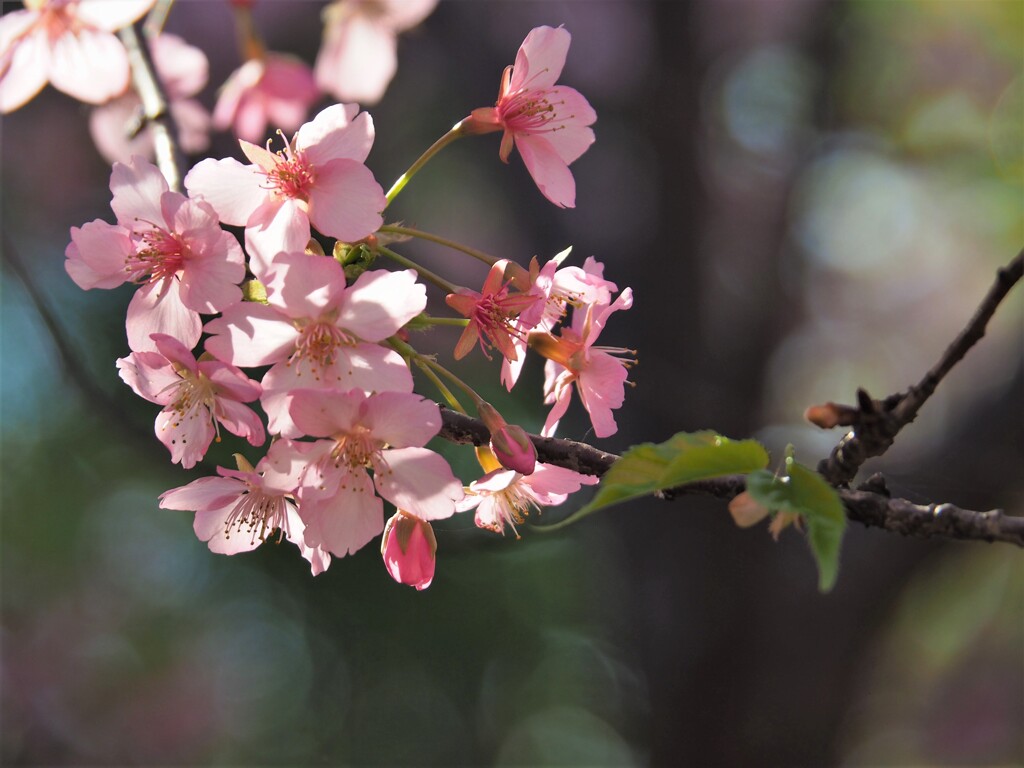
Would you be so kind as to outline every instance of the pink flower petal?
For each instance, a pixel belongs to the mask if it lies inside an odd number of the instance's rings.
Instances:
[[[366,398],[364,394],[358,390],[342,394],[339,390],[320,391],[309,389],[301,389],[293,392],[288,409],[294,422],[304,434],[314,437],[325,437],[349,431],[358,421],[360,409]]]
[[[86,290],[94,288],[111,289],[124,283],[127,276],[125,269],[125,261],[134,254],[135,248],[125,229],[97,219],[78,228],[71,228],[71,243],[66,247],[65,269],[78,286]]]
[[[325,26],[325,39],[315,65],[316,81],[319,87],[344,102],[358,102],[369,105],[379,101],[395,73],[397,66],[396,39],[394,31],[356,13],[340,24]]]
[[[287,316],[296,319],[311,319],[320,317],[326,310],[335,308],[341,302],[346,289],[344,272],[340,264],[333,259],[299,252],[278,254],[269,273],[274,278],[267,281],[269,303]]]
[[[197,164],[185,177],[184,185],[192,197],[200,197],[210,203],[223,223],[235,226],[244,226],[267,197],[267,190],[261,188],[265,177],[253,166],[244,165],[231,157],[223,160],[206,159]]]
[[[594,131],[588,126],[596,121],[596,113],[585,98],[574,89],[563,86],[556,86],[548,91],[547,99],[552,103],[558,103],[559,129],[544,132],[543,136],[550,144],[557,154],[566,164],[570,164],[580,157],[595,141]]]
[[[208,410],[204,408],[192,409],[183,415],[173,408],[169,407],[156,416],[155,427],[156,436],[170,451],[173,463],[181,463],[183,468],[190,469],[202,459],[213,440],[215,432]]]
[[[308,217],[304,209],[304,203],[293,199],[275,199],[269,198],[250,216],[245,232],[246,251],[251,255],[250,268],[257,278],[264,281],[272,268],[275,257],[282,252],[302,252],[308,243],[311,235]]]
[[[628,372],[619,359],[600,351],[590,351],[590,358],[586,371],[577,378],[577,384],[581,401],[590,415],[595,435],[600,438],[608,437],[618,431],[612,412],[624,403],[624,383],[628,376]]]
[[[378,342],[394,334],[404,325],[423,311],[426,306],[426,288],[417,282],[417,275],[411,270],[392,272],[385,270],[375,270],[361,274],[344,295],[338,314],[337,324],[355,333],[362,339],[369,342]]]
[[[361,163],[365,161],[373,144],[375,133],[371,116],[366,112],[359,113],[357,105],[351,104],[337,104],[323,110],[310,122],[299,128],[296,138],[296,148],[304,152],[309,160],[315,165],[320,166],[337,159],[350,159]]]
[[[318,500],[308,502],[304,496],[299,506],[299,512],[307,526],[304,532],[304,538],[307,545],[325,549],[338,556],[354,553],[383,532],[383,504],[373,491],[373,485],[364,471],[350,473],[346,479],[347,488],[341,489],[324,503]]]
[[[412,375],[404,359],[394,350],[377,344],[361,343],[351,347],[339,347],[335,362],[325,373],[325,380],[333,380],[339,382],[334,385],[342,389],[357,388],[369,393],[386,391],[406,393],[411,392],[413,388]]]
[[[250,408],[235,400],[220,398],[217,403],[216,416],[218,421],[231,433],[247,440],[251,445],[256,446],[262,445],[265,441],[265,432],[262,422],[257,414]]]
[[[150,46],[154,66],[170,100],[174,101],[196,95],[206,86],[208,79],[208,59],[202,50],[189,44],[178,36],[163,32],[151,41]],[[114,0],[118,5],[123,4],[123,0]]]
[[[74,14],[78,20],[96,28],[112,32],[135,22],[151,9],[156,0],[81,0],[74,9]]]
[[[139,289],[129,304],[127,311],[126,326],[129,347],[134,351],[145,351],[154,349],[155,345],[150,338],[151,333],[164,333],[177,339],[191,349],[196,346],[201,336],[202,324],[198,313],[184,306],[179,295],[179,283],[175,278],[170,280],[146,284]]]
[[[454,476],[448,463],[438,454],[425,448],[411,447],[383,451],[382,461],[379,465],[375,464],[374,482],[379,493],[398,507],[408,511],[424,520],[437,520],[449,517],[455,512],[455,502],[462,499],[464,494],[462,484]]]
[[[217,360],[203,360],[195,364],[199,370],[215,385],[220,398],[243,402],[250,402],[256,400],[262,392],[261,386],[247,376],[235,366]]]
[[[544,135],[532,135],[519,133],[515,137],[515,144],[529,172],[540,190],[550,201],[563,208],[575,208],[575,182],[572,174],[567,165]]]
[[[99,104],[123,93],[129,85],[129,66],[127,54],[122,43],[110,32],[82,28],[74,32],[63,33],[52,45],[49,78],[54,87],[74,98],[88,103]]]
[[[436,8],[439,0],[382,0],[380,4],[382,12],[381,19],[398,33],[419,24]]]
[[[0,18],[0,113],[8,113],[21,107],[41,91],[48,81],[50,50],[45,30],[41,28],[15,42],[15,38],[24,33],[38,17],[37,13],[25,10],[11,12]]]
[[[563,503],[569,494],[576,492],[584,485],[594,485],[598,483],[600,478],[596,476],[579,473],[569,469],[549,464],[538,463],[533,474],[528,477],[524,477],[521,482],[525,484],[530,490],[531,494],[540,505],[551,506]]]
[[[181,487],[169,490],[160,495],[159,508],[187,511],[217,511],[236,500],[240,494],[246,490],[246,483],[235,478],[218,476],[201,478]],[[224,524],[223,517],[219,524],[222,528]]]
[[[383,190],[367,167],[356,161],[343,159],[331,161],[317,169],[317,179],[309,199],[309,221],[322,233],[346,242],[353,242],[363,239],[377,230],[383,223],[382,212],[387,204]]]
[[[213,336],[206,341],[206,349],[217,358],[237,366],[252,367],[272,364],[287,358],[294,350],[298,332],[289,320],[273,307],[253,302],[245,302],[233,306],[224,311],[222,316],[207,323],[205,331]]]
[[[174,337],[163,334],[153,334],[152,339],[159,354],[174,366],[194,373],[198,372],[197,362],[189,347],[184,345]]]
[[[369,400],[366,408],[365,425],[370,428],[375,437],[394,447],[423,446],[439,432],[442,422],[438,405],[418,395],[394,392],[382,392]]]
[[[532,90],[548,88],[554,85],[560,76],[565,63],[571,40],[571,34],[562,27],[556,28],[542,26],[534,29],[529,33],[518,51],[508,91],[513,92],[525,87]]]
[[[177,385],[181,379],[167,359],[158,352],[134,352],[127,357],[118,359],[116,363],[120,378],[138,395],[149,401],[165,406],[174,398],[173,385]]]
[[[193,155],[204,153],[208,148],[210,143],[209,138],[211,119],[206,109],[197,101],[189,99],[179,99],[171,102],[170,109],[174,121],[178,128],[179,143],[183,152]]]
[[[110,188],[113,195],[111,206],[121,225],[136,231],[145,231],[165,224],[161,198],[169,189],[165,179],[157,167],[140,157],[133,157],[128,164],[114,163],[110,179]]]

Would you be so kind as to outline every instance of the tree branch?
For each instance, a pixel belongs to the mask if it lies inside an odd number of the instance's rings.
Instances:
[[[870,527],[878,527],[904,535],[969,540],[1000,541],[1024,547],[1024,517],[1007,516],[1003,510],[980,512],[960,508],[950,504],[919,505],[903,498],[890,498],[879,476],[875,476],[858,490],[838,489],[849,519]],[[619,457],[577,441],[529,435],[538,452],[538,460],[586,474],[602,476]],[[659,498],[670,500],[683,495],[707,495],[728,501],[745,491],[745,475],[729,475],[678,486],[655,494]],[[443,425],[438,436],[456,444],[486,445],[490,438],[487,428],[481,421],[441,406]]]
[[[142,102],[144,125],[149,125],[152,130],[156,163],[171,189],[180,192],[182,188],[182,170],[185,164],[176,140],[176,128],[165,96],[155,73],[150,56],[133,28],[129,26],[119,30],[118,35],[128,52],[132,83]]]
[[[897,434],[916,418],[918,412],[947,374],[985,334],[987,325],[999,305],[1011,289],[1024,275],[1024,249],[1009,264],[998,270],[996,280],[966,327],[948,347],[940,359],[918,384],[901,393],[894,394],[881,401],[874,400],[863,390],[858,390],[858,407],[844,406],[829,403],[808,409],[807,417],[814,423],[824,428],[840,425],[852,427],[826,459],[819,463],[818,470],[833,486],[847,486],[866,460],[884,454],[893,443]]]
[[[981,512],[963,509],[950,504],[919,505],[905,499],[891,498],[881,475],[875,475],[855,491],[845,487],[866,459],[885,453],[900,430],[912,421],[945,376],[984,335],[989,320],[1012,287],[1024,277],[1024,249],[1008,265],[998,271],[996,280],[969,323],[919,384],[881,401],[872,400],[863,389],[858,391],[858,407],[827,404],[808,409],[808,419],[825,428],[841,425],[854,427],[817,469],[838,491],[850,520],[905,535],[1005,542],[1024,547],[1024,517],[1007,516],[1002,509]],[[576,441],[530,435],[541,461],[586,474],[602,476],[619,457]],[[486,445],[491,437],[485,425],[478,420],[442,407],[443,426],[438,436],[458,444]],[[703,494],[730,500],[745,490],[745,476],[733,475],[687,484],[655,494],[667,501],[681,495]]]

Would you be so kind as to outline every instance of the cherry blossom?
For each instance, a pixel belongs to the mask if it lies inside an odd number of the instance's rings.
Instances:
[[[154,350],[151,333],[169,334],[191,348],[198,343],[201,333],[200,313],[216,313],[241,299],[239,284],[245,275],[244,255],[235,238],[220,228],[218,218],[210,205],[169,190],[166,181],[156,167],[137,156],[128,164],[115,163],[111,175],[112,207],[118,222],[116,226],[97,220],[71,230],[71,241],[66,250],[65,270],[82,289],[113,288],[127,281],[141,285],[128,307],[126,328],[130,347],[135,351]]]
[[[418,24],[434,10],[438,0],[341,0],[330,5],[324,10],[324,36],[315,66],[316,83],[319,87],[344,102],[348,101],[371,105],[379,101],[395,73],[397,66],[397,34]]]
[[[429,587],[433,580],[435,569],[436,539],[429,523],[399,509],[394,516],[388,520],[382,538],[381,552],[387,569],[392,578],[399,583],[413,586],[420,591]]]
[[[398,507],[426,521],[447,518],[455,512],[455,503],[463,498],[463,488],[442,456],[421,447],[439,431],[442,421],[437,404],[410,393],[390,392],[368,395],[359,390],[303,390],[290,394],[290,416],[301,431],[309,436],[330,438],[316,441],[305,457],[307,463],[298,489],[299,511],[306,525],[305,536],[307,545],[319,546],[339,556],[354,552],[383,531],[383,503],[373,490]]]
[[[157,352],[135,352],[117,362],[121,377],[140,397],[165,407],[156,418],[155,429],[157,437],[171,451],[172,461],[188,469],[202,459],[217,433],[216,424],[221,425],[230,432],[246,439],[253,445],[261,445],[265,439],[264,428],[257,414],[242,404],[258,399],[261,387],[233,366],[216,360],[196,360],[188,349],[176,339],[163,334],[152,334]]]
[[[213,115],[213,125],[219,130],[231,129],[238,138],[255,143],[264,140],[268,123],[286,132],[292,132],[301,126],[309,110],[320,95],[311,70],[300,58],[284,54],[266,53],[259,58],[250,59],[228,77],[220,91]]]
[[[204,52],[174,35],[165,33],[152,38],[149,43],[154,68],[167,96],[169,109],[177,130],[179,147],[187,154],[197,154],[205,151],[209,145],[210,115],[200,103],[192,98],[206,86],[208,77],[208,61]],[[152,130],[146,124],[136,136],[130,136],[130,128],[138,125],[142,111],[141,101],[134,91],[130,90],[119,97],[93,110],[89,122],[90,132],[99,151],[108,161],[128,162],[134,154],[151,160],[154,155]]]
[[[599,482],[599,477],[579,473],[568,469],[545,463],[538,463],[533,473],[527,476],[502,468],[494,469],[469,485],[464,500],[457,504],[457,512],[476,508],[475,520],[476,526],[503,534],[506,526],[511,527],[517,538],[520,538],[516,526],[524,522],[532,508],[539,512],[541,507],[560,505],[583,485],[593,485]]]
[[[242,150],[253,164],[245,165],[233,159],[203,160],[190,171],[183,182],[191,194],[206,199],[226,224],[246,227],[246,249],[252,257],[249,268],[262,280],[273,257],[281,251],[303,251],[310,238],[310,224],[322,233],[345,242],[356,242],[373,233],[384,222],[381,213],[387,204],[384,192],[364,163],[375,137],[370,115],[358,112],[358,106],[337,104],[322,111],[312,121],[304,124],[282,151],[276,153],[241,140]]]
[[[539,299],[535,296],[519,293],[511,293],[505,275],[509,262],[503,259],[494,263],[486,278],[481,293],[464,288],[446,297],[446,303],[470,321],[456,344],[454,356],[458,360],[467,355],[477,343],[486,357],[491,358],[488,351],[492,344],[506,359],[517,359],[518,353],[513,343],[514,330],[512,320]]]
[[[553,434],[559,420],[567,410],[574,382],[582,402],[590,416],[597,437],[608,437],[618,430],[611,411],[620,407],[624,400],[624,385],[628,375],[628,367],[635,362],[628,357],[636,353],[629,349],[594,346],[595,342],[610,315],[620,309],[629,309],[632,304],[632,290],[626,287],[612,304],[592,303],[574,311],[571,328],[562,328],[559,338],[549,333],[532,332],[528,339],[530,347],[546,358],[545,373],[545,403],[554,403],[541,434],[548,436]]]
[[[298,514],[294,500],[294,494],[302,464],[289,462],[286,455],[296,449],[285,441],[279,441],[273,445],[265,458],[254,468],[239,454],[235,454],[238,470],[217,467],[218,476],[201,478],[187,485],[164,492],[160,497],[160,508],[195,511],[194,530],[199,539],[206,542],[212,552],[230,555],[253,550],[275,533],[298,545],[303,557],[310,562],[313,575],[317,575],[330,567],[331,555],[318,548],[306,546],[303,536],[305,526]]]
[[[154,5],[155,0],[25,0],[26,9],[13,11],[0,18],[0,113],[12,112],[29,101],[49,82],[57,89],[81,101],[98,104],[121,94],[129,84],[130,69],[126,49],[113,32],[136,21]]]
[[[242,302],[224,311],[223,316],[207,324],[207,348],[219,358],[243,367],[273,365],[264,378],[261,402],[269,418],[269,431],[289,437],[299,436],[283,400],[289,391],[298,388],[330,388],[412,392],[413,379],[403,358],[395,351],[377,343],[392,335],[426,307],[426,292],[411,269],[399,272],[380,270],[364,272],[352,285],[347,287],[343,270],[334,259],[302,253],[280,254],[268,281],[268,303]]]
[[[518,149],[529,172],[542,193],[559,207],[575,207],[575,181],[567,166],[582,155],[595,140],[593,131],[589,126],[596,121],[596,114],[586,99],[573,88],[555,85],[563,69],[571,39],[566,29],[543,26],[532,30],[521,45],[514,65],[505,69],[495,107],[475,109],[461,125],[465,133],[483,133],[504,130],[499,152],[501,159],[506,163],[514,146]]]
[[[513,281],[526,293],[537,297],[537,301],[526,309],[517,317],[511,337],[513,346],[517,349],[517,359],[505,358],[502,363],[501,380],[509,391],[513,388],[522,370],[525,360],[526,340],[530,331],[550,331],[564,318],[568,306],[579,306],[589,303],[607,304],[611,302],[611,293],[617,290],[617,286],[603,278],[603,266],[592,257],[588,257],[582,269],[574,266],[559,268],[572,249],[568,248],[555,256],[541,268],[535,256],[531,261],[529,272],[523,270]]]

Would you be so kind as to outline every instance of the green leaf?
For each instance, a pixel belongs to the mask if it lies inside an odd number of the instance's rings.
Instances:
[[[841,542],[846,524],[846,518],[838,492],[816,472],[794,461],[791,456],[786,459],[786,475],[778,477],[764,470],[751,473],[747,479],[747,491],[755,500],[775,513],[783,512],[800,515],[807,526],[807,538],[818,567],[820,592],[828,592],[833,588],[838,572],[838,560]]]
[[[766,466],[769,459],[765,448],[753,440],[732,441],[709,430],[695,433],[678,433],[662,444],[645,443],[633,447],[617,460],[603,477],[597,493],[591,502],[565,520],[550,526],[544,526],[543,530],[551,530],[568,525],[597,510],[628,500],[641,497],[686,483],[733,474],[743,474]]]

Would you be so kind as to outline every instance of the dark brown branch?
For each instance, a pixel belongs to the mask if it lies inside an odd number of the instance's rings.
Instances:
[[[949,372],[984,335],[989,321],[1009,291],[1024,276],[1024,249],[1008,265],[998,270],[996,281],[965,328],[946,350],[938,362],[921,381],[904,392],[892,395],[882,401],[873,400],[864,390],[858,390],[858,408],[828,404],[808,409],[808,418],[820,426],[852,425],[851,431],[844,436],[828,458],[819,463],[818,470],[835,487],[848,485],[867,459],[880,456],[889,450],[900,430],[915,419],[920,409],[935,391],[938,385]],[[827,423],[835,416],[834,424]]]
[[[978,512],[959,508],[949,504],[918,505],[904,499],[890,498],[879,478],[874,478],[858,490],[838,489],[849,519],[870,527],[878,527],[904,535],[969,540],[1000,541],[1024,547],[1024,518],[1008,516],[1001,510]],[[586,474],[603,475],[619,457],[599,450],[589,445],[569,440],[530,435],[542,462],[564,467]],[[730,475],[687,484],[657,493],[658,497],[668,500],[684,495],[708,495],[728,501],[745,490],[745,475]],[[478,420],[442,407],[443,426],[439,434],[441,438],[460,444],[486,445],[490,436],[486,426]]]

